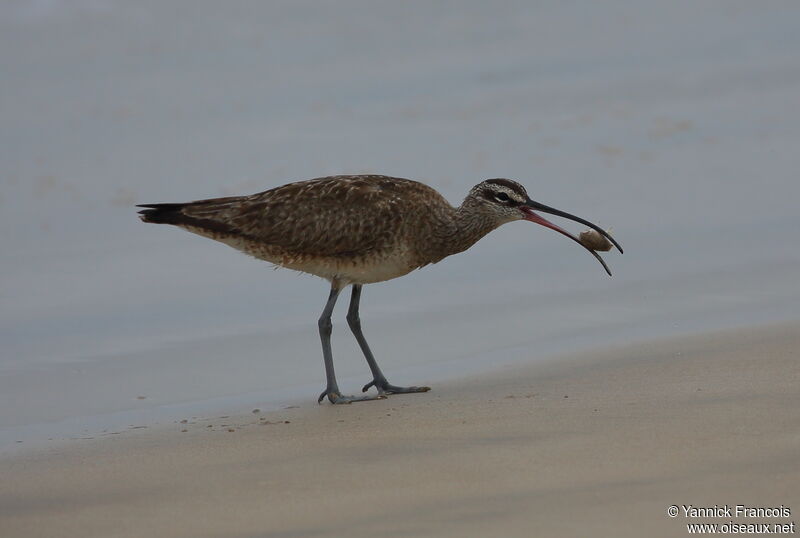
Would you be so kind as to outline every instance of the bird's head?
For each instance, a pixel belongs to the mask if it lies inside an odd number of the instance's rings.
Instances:
[[[607,273],[611,274],[603,259],[593,250],[581,242],[578,238],[557,225],[540,216],[537,211],[554,215],[578,222],[595,230],[610,241],[622,253],[622,249],[615,239],[605,231],[593,223],[581,218],[534,201],[529,197],[524,187],[515,181],[500,178],[486,180],[473,187],[468,197],[474,207],[485,217],[495,222],[497,226],[509,222],[517,220],[527,220],[552,229],[570,238],[585,248],[602,264]]]

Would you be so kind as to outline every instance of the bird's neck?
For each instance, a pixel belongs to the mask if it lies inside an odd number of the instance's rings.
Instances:
[[[479,240],[499,225],[486,217],[467,199],[459,208],[450,207],[446,215],[442,215],[436,227],[436,232],[433,236],[431,246],[434,254],[435,261],[468,249]]]

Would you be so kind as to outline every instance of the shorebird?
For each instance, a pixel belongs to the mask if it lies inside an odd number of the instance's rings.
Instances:
[[[274,265],[312,274],[331,281],[330,294],[318,322],[327,383],[317,402],[327,397],[333,405],[384,398],[389,394],[427,392],[429,387],[403,387],[390,384],[376,362],[361,329],[359,305],[363,285],[393,279],[467,249],[491,231],[508,222],[526,220],[548,227],[579,243],[598,259],[610,276],[608,267],[599,255],[573,235],[539,215],[537,211],[563,217],[586,225],[611,241],[621,254],[622,248],[608,233],[589,221],[531,200],[522,184],[508,179],[488,179],[473,187],[459,207],[454,207],[435,189],[413,180],[378,175],[339,175],[291,183],[253,195],[207,199],[184,203],[143,204],[139,215],[143,222],[175,225],[196,234],[216,240]],[[378,395],[352,396],[342,394],[336,381],[330,340],[332,329],[331,315],[340,292],[348,285],[353,285],[346,319],[368,363],[373,379],[362,388],[363,393],[374,385]]]

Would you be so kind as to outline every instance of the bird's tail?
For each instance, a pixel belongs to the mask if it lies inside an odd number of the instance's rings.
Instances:
[[[195,228],[209,232],[222,233],[231,233],[236,231],[235,223],[231,222],[229,212],[231,205],[235,205],[242,197],[228,197],[183,203],[169,203],[143,204],[136,207],[145,208],[139,211],[139,216],[141,220],[148,223],[169,224],[189,229],[196,232]]]
[[[137,205],[136,207],[146,208],[138,212],[141,220],[148,223],[179,224],[184,220],[181,209],[188,204],[178,203],[161,203],[159,204],[147,204]]]

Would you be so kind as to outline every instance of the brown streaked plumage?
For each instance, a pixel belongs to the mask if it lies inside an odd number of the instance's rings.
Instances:
[[[374,380],[364,387],[364,391],[374,384],[382,398],[385,394],[428,391],[428,387],[397,387],[388,383],[375,362],[361,331],[358,310],[362,285],[392,279],[466,249],[492,230],[507,222],[524,219],[549,227],[581,244],[580,240],[537,214],[533,210],[550,213],[586,224],[619,246],[607,233],[588,221],[532,201],[519,183],[506,179],[490,179],[475,185],[460,207],[453,207],[435,190],[417,181],[378,175],[348,175],[327,177],[292,183],[252,195],[202,200],[186,203],[141,205],[140,218],[146,222],[171,224],[224,243],[255,257],[288,268],[320,276],[331,281],[331,294],[319,322],[328,384],[320,399],[327,396],[332,403],[348,403],[376,397],[342,396],[336,383],[330,348],[330,315],[339,293],[347,285],[353,285],[348,321],[366,357]],[[604,265],[608,269],[597,253],[587,248]]]

